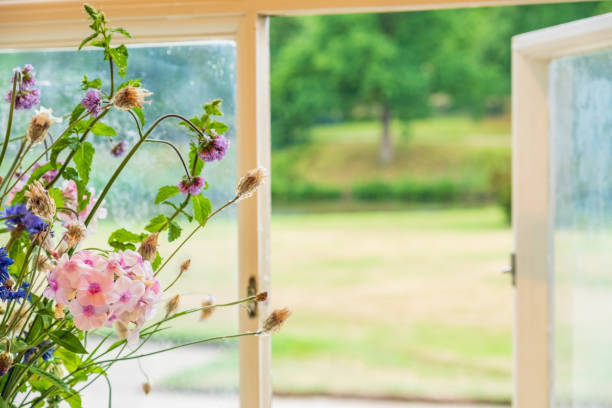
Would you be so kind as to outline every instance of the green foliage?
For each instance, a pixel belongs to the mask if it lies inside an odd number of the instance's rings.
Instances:
[[[117,250],[124,250],[128,249],[135,250],[136,248],[135,243],[140,243],[145,237],[146,239],[146,234],[137,234],[129,231],[124,228],[122,228],[115,231],[109,236],[108,241],[109,245]]]
[[[73,157],[74,162],[80,178],[83,183],[86,184],[89,182],[89,176],[95,150],[92,144],[88,142],[82,142]]]
[[[110,126],[100,122],[96,122],[91,128],[91,132],[96,135],[101,136],[108,136],[112,137],[117,135],[116,131]]]
[[[84,75],[81,87],[81,89],[85,90],[93,88],[96,89],[101,89],[102,85],[102,82],[100,78],[97,78],[92,81],[89,81],[88,76]],[[83,110],[84,112],[84,106],[83,108],[82,112]],[[79,105],[77,106],[81,106],[83,105]]]
[[[179,188],[176,186],[164,186],[159,189],[155,199],[155,204],[159,204],[167,199],[172,197],[176,195],[180,192]]]
[[[209,199],[201,195],[192,196],[192,200],[194,215],[194,217],[199,224],[203,226],[206,222],[208,217],[212,211],[212,205]]]
[[[148,225],[144,228],[148,231],[152,233],[161,231],[167,228],[168,224],[168,219],[165,215],[161,214],[158,214],[158,215],[154,217],[150,220]]]
[[[171,221],[169,224],[168,239],[169,243],[175,240],[179,237],[180,237],[182,230],[178,223],[175,221]]]
[[[49,337],[57,344],[72,352],[80,354],[86,354],[87,350],[83,346],[79,340],[74,334],[67,330],[56,330],[49,333]]]

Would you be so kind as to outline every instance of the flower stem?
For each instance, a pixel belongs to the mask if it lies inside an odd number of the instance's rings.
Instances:
[[[180,152],[176,146],[172,143],[168,141],[157,139],[147,139],[146,142],[153,143],[159,143],[168,145],[175,151],[179,158],[182,164],[186,174],[186,176],[189,180],[191,177],[189,171],[183,158]]]
[[[10,137],[14,112],[14,108],[16,99],[16,89],[18,78],[19,73],[15,73],[13,80],[13,85],[11,97],[11,101],[8,120],[6,134],[5,132],[5,137],[1,152],[0,153],[0,165],[1,165],[5,156]]]

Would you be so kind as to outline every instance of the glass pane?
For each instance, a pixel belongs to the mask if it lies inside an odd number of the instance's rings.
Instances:
[[[551,178],[554,209],[553,254],[554,276],[554,407],[609,407],[612,402],[612,361],[610,351],[612,339],[612,259],[610,250],[612,246],[612,70],[612,50],[559,59],[552,62],[550,68],[550,101],[552,170]]]
[[[143,86],[153,92],[152,101],[144,110],[148,125],[164,113],[179,113],[189,117],[200,114],[204,103],[214,98],[223,98],[224,122],[229,125],[230,150],[222,162],[206,163],[203,175],[210,185],[206,193],[215,208],[232,196],[237,175],[234,120],[235,114],[235,47],[233,42],[205,42],[130,48],[128,76],[141,78]],[[143,359],[140,366],[135,360],[120,363],[109,371],[113,388],[113,402],[122,406],[143,407],[154,403],[182,407],[216,406],[237,406],[238,368],[237,342],[226,343],[187,348]],[[237,219],[235,207],[224,212],[193,239],[165,269],[161,276],[164,287],[174,279],[181,263],[190,258],[192,267],[164,297],[181,294],[181,308],[198,307],[207,294],[212,294],[219,302],[235,299],[237,271]],[[97,233],[89,237],[84,247],[108,247],[106,240],[111,232],[122,227],[137,232],[143,232],[148,219],[162,211],[169,213],[171,209],[152,205],[158,188],[165,185],[176,185],[184,173],[175,153],[166,144],[145,144],[128,165],[106,198],[107,217],[99,222]],[[104,81],[108,80],[107,65],[98,51],[38,51],[0,53],[1,89],[9,89],[9,77],[13,67],[30,63],[35,67],[41,90],[41,105],[52,108],[56,116],[68,114],[85,93],[80,89],[81,75],[86,74],[90,80],[99,77]],[[199,316],[193,315],[177,320],[172,329],[164,333],[163,343],[147,344],[141,351],[152,351],[173,343],[237,332],[237,314],[235,309],[218,309],[206,322],[199,322]],[[113,141],[106,137],[91,137],[96,149],[92,172],[93,184],[98,192],[122,159],[111,156],[110,150],[116,141],[125,139],[132,145],[138,136],[132,118],[124,112],[114,111],[103,120],[119,131],[119,137]],[[173,141],[187,158],[189,137],[177,120],[168,120],[158,127],[151,137]],[[83,402],[88,408],[107,407],[107,384],[102,380],[88,388]],[[23,134],[32,111],[17,111],[14,135]],[[159,252],[168,255],[180,240],[168,244],[165,235]],[[149,376],[154,395],[145,396],[140,388]],[[0,117],[7,118],[8,104],[1,102]],[[193,228],[184,225],[183,237]]]

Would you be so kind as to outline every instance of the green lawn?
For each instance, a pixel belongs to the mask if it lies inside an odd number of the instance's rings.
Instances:
[[[511,235],[501,211],[495,207],[480,208],[314,214],[274,215],[272,222],[272,306],[290,306],[294,315],[273,341],[274,387],[280,392],[416,396],[508,400],[511,394],[511,342],[512,290],[508,278],[500,273],[511,247]],[[198,238],[189,250],[199,266],[182,280],[179,292],[196,293],[205,288],[222,291],[221,300],[231,296],[235,264],[229,253],[235,249],[231,235],[232,224],[221,220]],[[207,365],[188,367],[182,374],[167,378],[165,386],[184,389],[232,387],[236,381],[236,353],[232,346],[223,356]],[[175,337],[192,337],[233,329],[233,311],[220,312],[208,323],[197,323],[194,319],[182,321],[169,335]],[[214,378],[195,374],[213,371]],[[198,302],[198,295],[186,298],[190,302]]]

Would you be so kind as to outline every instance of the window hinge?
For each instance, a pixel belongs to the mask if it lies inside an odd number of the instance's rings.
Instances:
[[[513,251],[510,255],[510,265],[504,268],[502,272],[510,274],[512,279],[512,285],[516,287],[516,256],[514,252]]]

